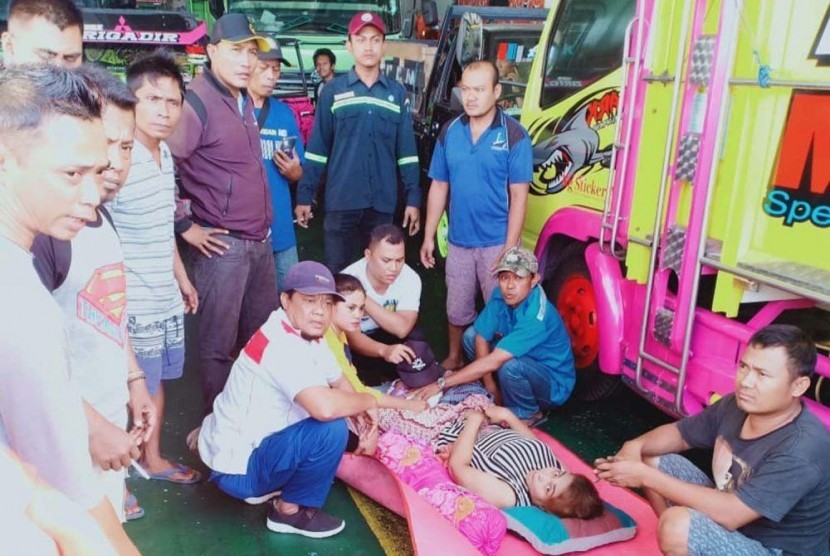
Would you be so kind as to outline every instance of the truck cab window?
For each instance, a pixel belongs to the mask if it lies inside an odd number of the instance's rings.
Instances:
[[[626,27],[634,15],[635,0],[565,0],[546,47],[545,77],[542,98],[542,106],[547,107],[591,84],[620,67],[624,45]]]

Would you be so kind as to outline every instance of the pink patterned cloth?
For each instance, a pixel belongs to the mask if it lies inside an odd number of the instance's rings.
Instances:
[[[479,394],[472,394],[459,403],[455,404],[441,404],[417,413],[410,411],[384,408],[379,410],[379,427],[381,431],[396,430],[409,439],[416,439],[433,446],[444,426],[460,421],[469,410],[476,409],[485,409],[491,406],[492,402],[487,396]],[[406,397],[410,391],[399,379],[387,394],[397,397]]]
[[[450,522],[479,550],[484,554],[491,555],[498,551],[506,532],[506,519],[500,511],[476,495],[453,483],[448,471],[435,456],[431,447],[425,442],[408,438],[399,432],[391,430],[380,435],[375,456]]]

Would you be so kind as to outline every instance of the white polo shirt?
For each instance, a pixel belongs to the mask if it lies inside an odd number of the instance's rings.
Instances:
[[[309,341],[303,338],[283,310],[279,309],[271,314],[268,320],[250,339],[233,366],[224,389],[215,400],[212,413],[204,419],[199,438],[199,452],[204,463],[213,470],[229,474],[246,474],[250,456],[265,438],[309,417],[308,412],[294,400],[305,389],[317,386],[329,386],[341,376],[340,368],[333,354],[323,339]]]

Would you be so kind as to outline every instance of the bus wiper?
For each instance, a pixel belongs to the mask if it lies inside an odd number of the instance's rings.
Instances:
[[[313,20],[307,16],[298,16],[285,22],[279,30],[279,32],[284,32],[301,26],[309,23]]]
[[[339,24],[333,23],[326,27],[326,31],[338,34],[348,34],[348,27]]]

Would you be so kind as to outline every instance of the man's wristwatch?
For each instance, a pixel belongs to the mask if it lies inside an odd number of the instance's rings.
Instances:
[[[445,379],[442,375],[436,381],[439,388],[441,392],[443,392],[445,388]]]

